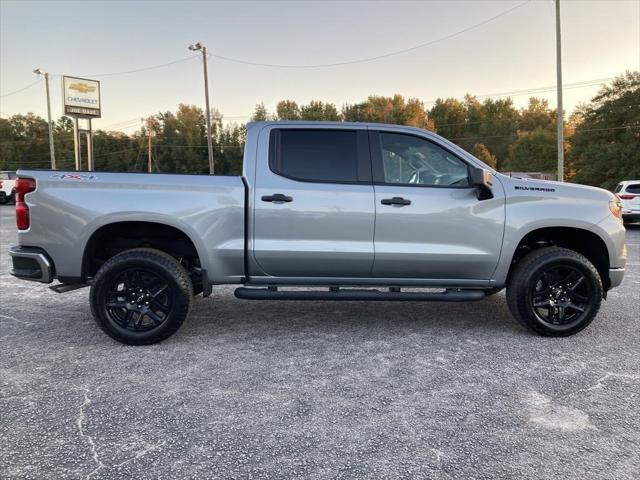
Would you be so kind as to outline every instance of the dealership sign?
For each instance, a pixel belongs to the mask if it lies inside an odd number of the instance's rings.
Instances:
[[[63,96],[64,114],[78,117],[93,118],[97,118],[101,117],[100,91],[100,82],[76,77],[63,76]]]

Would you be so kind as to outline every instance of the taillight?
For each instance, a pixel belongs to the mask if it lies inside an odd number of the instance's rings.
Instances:
[[[625,200],[631,200],[635,198],[636,196],[640,196],[639,195],[629,194],[622,194],[624,195],[619,195],[619,198]]]
[[[36,181],[28,178],[18,178],[15,183],[15,195],[16,217],[17,228],[20,230],[27,230],[30,226],[30,221],[29,208],[25,202],[24,196],[28,193],[33,192],[36,188]]]

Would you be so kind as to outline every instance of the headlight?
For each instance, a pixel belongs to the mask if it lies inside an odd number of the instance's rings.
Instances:
[[[609,207],[612,214],[615,217],[619,220],[622,221],[621,213],[622,211],[622,204],[620,199],[616,196],[615,198],[609,201]]]

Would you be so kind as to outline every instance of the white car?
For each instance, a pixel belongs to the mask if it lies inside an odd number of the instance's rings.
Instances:
[[[640,180],[628,180],[619,183],[613,192],[618,195],[622,203],[622,217],[625,224],[635,221],[640,221]]]
[[[6,204],[14,199],[15,189],[15,180],[17,177],[16,173],[12,171],[2,171],[0,174],[0,204]]]

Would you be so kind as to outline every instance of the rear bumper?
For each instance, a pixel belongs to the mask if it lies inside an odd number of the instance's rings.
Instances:
[[[629,212],[627,213],[623,212],[622,215],[623,220],[640,220],[640,212]]]
[[[45,251],[39,248],[15,246],[9,249],[9,254],[12,259],[13,268],[10,270],[10,274],[18,278],[26,280],[37,281],[43,283],[51,283],[54,278],[54,268],[53,263]]]

